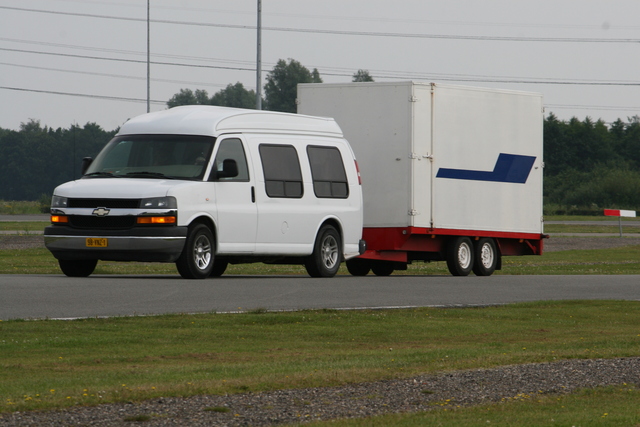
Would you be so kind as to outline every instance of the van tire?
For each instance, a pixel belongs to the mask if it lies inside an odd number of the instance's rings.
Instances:
[[[87,277],[93,273],[97,264],[98,260],[67,260],[59,259],[58,261],[60,268],[65,275],[69,277]]]
[[[494,240],[490,238],[481,238],[476,243],[474,249],[475,253],[473,271],[476,276],[489,276],[493,274],[496,269],[497,264],[500,257],[497,250],[496,245]]]
[[[223,275],[227,268],[229,263],[227,261],[216,258],[213,263],[212,271],[211,272],[209,277],[219,277]]]
[[[371,263],[368,259],[353,258],[355,259],[350,259],[346,261],[346,265],[347,269],[351,275],[356,276],[366,276],[370,272],[371,268]]]
[[[181,276],[186,279],[205,279],[210,275],[214,264],[215,244],[211,230],[205,224],[197,224],[189,228],[189,230],[183,251],[176,262],[176,266]]]
[[[472,240],[468,237],[458,237],[450,240],[447,246],[446,252],[446,260],[448,269],[453,276],[467,276],[472,270],[474,263],[474,250]]]
[[[315,241],[313,253],[307,259],[305,263],[306,270],[311,277],[334,277],[339,268],[342,258],[342,245],[340,235],[336,229],[330,225],[325,225],[320,230]]]

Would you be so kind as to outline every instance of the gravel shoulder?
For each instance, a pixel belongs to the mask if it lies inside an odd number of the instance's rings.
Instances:
[[[389,413],[426,411],[455,406],[466,406],[500,402],[525,395],[550,394],[566,394],[578,389],[621,384],[640,384],[640,358],[618,358],[619,359],[571,360],[549,363],[508,366],[498,368],[453,372],[439,375],[421,376],[405,379],[356,384],[339,387],[316,388],[221,396],[198,396],[190,398],[163,398],[140,403],[109,404],[92,407],[75,407],[65,411],[13,413],[0,416],[0,427],[73,425],[94,426],[131,426],[126,417],[150,415],[144,426],[268,426],[338,418],[374,416]],[[210,408],[227,408],[228,412],[216,412]]]

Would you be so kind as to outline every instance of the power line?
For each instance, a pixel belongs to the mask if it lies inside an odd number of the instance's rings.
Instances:
[[[628,81],[604,81],[570,80],[539,78],[504,77],[487,76],[459,75],[424,74],[393,71],[376,74],[374,70],[369,70],[380,79],[407,79],[453,81],[458,82],[502,83],[513,84],[533,84],[566,85],[605,86],[640,86],[640,82]],[[87,55],[48,52],[20,49],[0,48],[0,51],[4,51],[76,58],[107,61],[113,61],[140,64],[146,64],[146,61],[133,59],[104,57]],[[151,64],[158,65],[197,68],[217,69],[239,71],[255,72],[255,67],[237,67],[169,62],[152,61]],[[350,77],[353,73],[347,72],[322,72],[324,76]]]
[[[369,70],[378,79],[398,79],[435,80],[461,82],[496,83],[521,84],[575,85],[592,86],[640,86],[640,82],[636,81],[578,80],[561,79],[514,77],[479,76],[458,74],[412,73],[401,71],[383,71]],[[27,53],[42,55],[57,56],[105,61],[127,62],[137,64],[147,64],[144,60],[121,58],[112,58],[97,56],[37,51],[32,50],[4,48],[0,47],[0,51]],[[205,68],[226,70],[255,72],[255,67],[234,67],[215,65],[192,64],[173,62],[150,61],[155,65],[182,67]],[[353,72],[322,72],[322,75],[338,77],[351,77]]]
[[[434,25],[476,26],[491,27],[540,28],[547,29],[551,28],[574,29],[580,29],[635,30],[640,29],[639,25],[610,25],[609,23],[601,24],[557,24],[547,23],[541,24],[518,22],[491,22],[469,21],[440,21],[442,20],[395,18],[387,17],[345,16],[316,14],[282,13],[271,12],[262,14],[264,16],[294,18],[306,18],[332,20],[370,22]],[[204,12],[230,14],[237,15],[254,16],[256,12],[244,10],[219,9],[186,7],[182,5],[180,6],[154,6],[155,9],[184,11],[196,12],[199,13]],[[101,4],[111,6],[120,6],[141,9],[143,5],[110,1],[97,1],[93,0],[91,4]],[[88,0],[59,0],[57,1],[87,4]]]
[[[147,99],[139,98],[121,97],[78,93],[55,91],[32,89],[0,86],[0,89],[24,92],[38,93],[67,96],[109,100],[116,101],[121,101],[141,103],[145,103]],[[640,107],[605,106],[597,105],[577,105],[555,104],[545,104],[545,108],[564,109],[593,109],[619,111],[629,111],[640,110]],[[166,105],[166,101],[155,100],[151,100],[152,103],[159,105]]]
[[[566,109],[580,109],[585,110],[594,109],[612,111],[640,111],[640,106],[609,106],[587,105],[581,105],[559,104],[547,104],[544,106],[549,108]]]
[[[415,33],[397,33],[387,32],[332,30],[274,27],[263,27],[262,30],[267,31],[341,35],[404,38],[441,39],[452,40],[492,41],[513,42],[543,42],[566,43],[640,43],[640,39],[626,38],[613,38],[609,39],[599,38],[530,37],[518,36],[478,36],[450,35]],[[146,19],[138,18],[82,13],[23,8],[4,6],[0,6],[1,9],[38,13],[117,20],[137,22],[146,22]],[[248,25],[208,23],[189,21],[161,20],[150,20],[154,23],[235,29],[256,30],[256,26]]]
[[[101,95],[87,94],[66,92],[45,90],[31,89],[12,87],[0,86],[0,89],[24,92],[38,93],[55,95],[59,95],[79,97],[88,98],[109,100],[116,101],[135,102],[146,103],[146,98],[139,98],[121,97]],[[167,101],[154,100],[150,101],[155,104],[165,105]]]
[[[111,58],[95,56],[60,53],[26,50],[22,49],[0,48],[0,51],[4,51],[26,53],[55,56],[98,60],[111,61],[124,62],[140,64],[146,64],[146,60],[140,60],[120,58]],[[220,69],[240,71],[255,71],[254,68],[235,67],[223,66],[206,65],[179,63],[152,61],[151,63],[155,65],[175,66],[186,67]]]
[[[84,71],[47,67],[43,67],[27,65],[16,64],[4,62],[0,62],[0,65],[22,68],[66,73],[96,76],[103,77],[119,78],[133,80],[144,80],[147,78],[143,77],[119,74]],[[152,78],[152,82],[174,83],[216,87],[226,87],[226,84],[203,82],[198,82],[181,80],[163,79]]]
[[[146,52],[129,50],[105,48],[104,47],[84,46],[69,44],[47,42],[0,37],[0,41],[23,44],[27,44],[41,46],[57,47],[76,50],[83,50],[133,55],[142,57],[146,55]],[[153,53],[154,57],[207,62],[212,62],[212,61],[224,63],[249,64],[253,64],[253,61],[224,59],[218,58],[204,57],[184,55]]]

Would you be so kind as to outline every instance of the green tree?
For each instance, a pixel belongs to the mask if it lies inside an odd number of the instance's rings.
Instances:
[[[368,70],[359,69],[356,73],[353,74],[352,78],[352,82],[374,82],[374,80],[371,75],[370,75]]]
[[[208,94],[206,90],[196,90],[195,93],[190,89],[180,89],[180,93],[176,94],[167,102],[167,107],[172,108],[177,106],[188,105],[210,105],[210,100]]]
[[[247,90],[242,83],[238,82],[235,85],[229,84],[225,89],[221,90],[212,96],[210,103],[212,105],[232,107],[239,108],[254,109],[256,105],[256,94],[254,90]]]
[[[88,123],[83,127],[74,125],[67,129],[42,127],[36,119],[22,124],[19,131],[5,130],[0,129],[0,180],[3,184],[0,188],[0,199],[13,200],[39,200],[45,193],[49,198],[55,186],[80,177],[81,159],[85,157],[94,157],[105,144],[114,136],[117,131],[106,132],[94,123]]]
[[[311,72],[298,61],[290,59],[288,63],[281,58],[274,67],[268,74],[266,78],[267,82],[264,88],[266,107],[267,110],[295,113],[297,109],[296,105],[297,87],[297,83],[321,83],[322,80],[317,69],[315,69]]]

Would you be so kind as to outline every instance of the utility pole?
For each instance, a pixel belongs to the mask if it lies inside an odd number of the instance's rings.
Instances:
[[[150,111],[150,0],[147,0],[147,113],[151,112]]]
[[[261,0],[257,0],[257,58],[256,81],[256,110],[262,110],[261,89],[261,17],[262,9],[261,5],[262,1]]]

